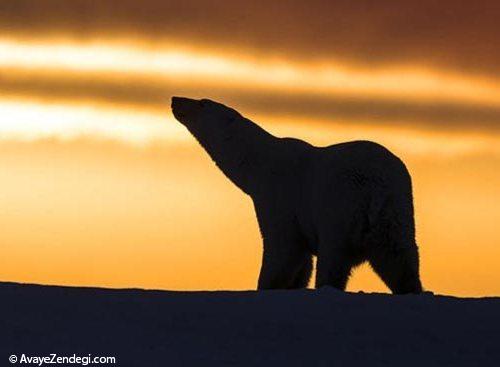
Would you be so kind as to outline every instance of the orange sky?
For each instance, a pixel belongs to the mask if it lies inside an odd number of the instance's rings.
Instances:
[[[27,10],[11,8],[12,18],[0,18],[0,225],[2,229],[0,269],[0,280],[57,284],[174,289],[253,289],[256,283],[262,248],[251,201],[222,175],[186,130],[172,118],[168,103],[172,94],[212,98],[231,105],[278,136],[295,136],[321,146],[354,139],[372,139],[387,146],[406,161],[414,181],[418,241],[421,251],[423,286],[438,293],[476,296],[500,294],[500,268],[495,266],[500,256],[497,229],[500,216],[500,74],[485,64],[482,56],[465,68],[451,61],[447,64],[428,49],[428,61],[409,52],[390,58],[395,46],[386,40],[387,55],[370,60],[370,52],[355,53],[347,47],[322,52],[319,58],[306,56],[307,46],[289,40],[295,30],[283,29],[283,42],[290,52],[265,52],[235,38],[224,39],[221,48],[209,40],[203,45],[194,33],[171,34],[162,28],[162,37],[155,39],[147,32],[124,30],[119,26],[95,33],[101,25],[89,22],[81,27],[78,38],[66,27],[39,32],[37,20],[29,17],[25,31],[15,31],[15,18]],[[355,272],[349,290],[388,291],[365,265]],[[241,31],[250,39],[255,36],[243,22]],[[95,14],[105,16],[105,11],[96,7]]]

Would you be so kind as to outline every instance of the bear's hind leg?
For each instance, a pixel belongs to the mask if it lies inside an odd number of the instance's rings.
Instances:
[[[371,254],[369,260],[370,265],[394,294],[422,293],[422,287],[419,275],[419,264],[418,249],[415,244],[409,247],[395,250],[377,248],[377,251]]]
[[[320,251],[318,254],[317,265],[316,280],[315,284],[316,288],[328,285],[343,291],[346,289],[348,280],[351,274],[351,270],[354,265],[351,257],[344,248],[335,246],[330,244],[330,247],[324,246],[322,250],[320,245]]]
[[[305,255],[304,257],[303,264],[298,270],[297,274],[295,275],[295,279],[291,287],[295,289],[305,288],[308,286],[311,276],[313,267],[312,256],[310,255]]]

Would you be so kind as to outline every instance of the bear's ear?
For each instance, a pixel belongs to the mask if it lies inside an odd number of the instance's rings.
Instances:
[[[171,102],[171,106],[174,117],[180,122],[184,124],[192,122],[197,119],[200,111],[202,107],[202,101],[197,100],[183,97],[179,97],[173,96]]]

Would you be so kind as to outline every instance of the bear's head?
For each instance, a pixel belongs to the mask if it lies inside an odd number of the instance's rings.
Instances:
[[[171,106],[174,117],[185,126],[217,163],[220,163],[229,156],[235,156],[234,147],[240,145],[241,142],[233,139],[237,135],[241,135],[236,131],[240,130],[243,121],[242,117],[237,111],[222,104],[206,99],[199,100],[182,97],[172,97],[172,102]]]
[[[196,132],[200,133],[204,132],[206,133],[211,130],[224,128],[233,121],[241,116],[238,112],[222,104],[206,99],[199,100],[182,97],[172,97],[172,101],[171,105],[174,117],[191,131],[195,135]]]
[[[238,186],[244,191],[248,193],[248,185],[249,177],[253,175],[250,167],[256,167],[255,162],[262,161],[258,158],[265,153],[266,142],[274,138],[267,132],[251,121],[245,118],[235,110],[224,105],[207,99],[199,100],[181,97],[172,97],[171,107],[174,117],[185,126],[212,158],[220,169]]]

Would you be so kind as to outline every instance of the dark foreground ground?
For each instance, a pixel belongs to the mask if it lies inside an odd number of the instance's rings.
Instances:
[[[0,366],[9,366],[9,355],[46,356],[56,352],[59,356],[81,355],[114,356],[118,366],[355,366],[500,366],[500,298],[466,299],[428,295],[400,296],[342,293],[331,289],[288,291],[244,292],[177,292],[59,287],[0,283]]]

